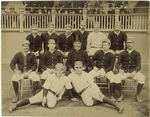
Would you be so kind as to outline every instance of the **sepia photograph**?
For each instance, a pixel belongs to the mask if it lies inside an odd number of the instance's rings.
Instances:
[[[16,1],[1,1],[1,116],[34,116],[81,117],[149,117],[150,115],[149,101],[150,67],[150,46],[150,1],[124,1],[112,0],[108,1],[96,0],[54,0],[38,1],[18,0]]]

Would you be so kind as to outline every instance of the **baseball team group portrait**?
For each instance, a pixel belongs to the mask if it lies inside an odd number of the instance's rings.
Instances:
[[[149,105],[149,61],[150,27],[150,1],[102,1],[98,0],[92,1],[88,0],[78,1],[74,1],[70,0],[66,1],[59,0],[61,1],[2,1],[1,4],[1,116],[55,116],[62,117],[66,116],[77,117],[81,116],[90,117],[110,117],[148,117],[150,112]]]

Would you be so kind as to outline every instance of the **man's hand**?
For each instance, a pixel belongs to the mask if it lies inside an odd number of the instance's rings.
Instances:
[[[105,71],[102,71],[100,75],[100,77],[105,77],[106,73]]]
[[[40,54],[43,54],[44,52],[44,50],[42,50],[41,49]]]
[[[118,50],[116,50],[115,53],[118,54],[121,52]]]
[[[130,77],[132,77],[133,78],[136,73],[134,70],[130,75]]]
[[[74,69],[72,68],[70,69],[71,73],[74,72]]]
[[[123,74],[125,72],[121,69],[119,69],[119,73]]]
[[[35,56],[39,56],[39,52],[37,51],[38,52],[34,52]]]
[[[21,75],[21,71],[16,69],[13,71],[17,74]]]
[[[46,97],[43,97],[42,103],[42,107],[43,105],[45,108],[46,101],[47,103]]]
[[[76,98],[71,98],[72,101],[76,102],[80,101]]]
[[[59,95],[57,99],[57,101],[58,101],[62,100],[62,96]]]

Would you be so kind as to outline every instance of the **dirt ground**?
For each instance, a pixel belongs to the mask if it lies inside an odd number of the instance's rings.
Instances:
[[[111,116],[112,117],[142,117],[149,116],[149,74],[148,66],[142,66],[142,70],[141,71],[146,77],[146,83],[144,86],[140,96],[143,100],[143,102],[141,103],[136,102],[134,98],[134,93],[130,93],[124,92],[125,99],[122,102],[118,103],[120,105],[125,107],[124,110],[125,111],[121,114],[117,114],[119,113],[112,107],[106,104],[102,104],[91,107],[87,107],[81,102],[83,101],[76,102],[72,102],[66,98],[65,98],[61,101],[59,101],[54,109],[50,109],[43,107],[39,104],[33,105],[28,105],[24,107],[22,107],[11,113],[8,112],[8,108],[11,104],[12,105],[11,101],[14,95],[14,93],[11,82],[11,77],[13,73],[9,67],[8,65],[2,65],[2,73],[1,78],[2,94],[1,92],[2,100],[2,116],[66,116],[81,117],[79,116],[86,117],[92,117],[96,116],[107,117]],[[38,92],[39,91],[41,90],[39,86]]]

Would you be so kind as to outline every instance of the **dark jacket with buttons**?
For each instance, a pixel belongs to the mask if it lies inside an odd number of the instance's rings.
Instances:
[[[104,69],[106,73],[112,70],[114,65],[115,59],[115,55],[110,52],[109,52],[105,54],[103,50],[98,50],[93,56],[92,58],[93,66],[96,66],[98,68],[104,68]]]
[[[30,42],[30,48],[31,52],[41,51],[42,49],[41,37],[38,35],[34,38],[35,37],[31,34],[27,36],[26,39],[27,40]]]
[[[16,66],[17,65],[18,66],[18,70],[22,71],[20,72],[25,72],[30,70],[35,71],[37,67],[37,64],[35,56],[33,53],[28,53],[25,57],[24,54],[21,52],[23,51],[19,52],[16,54],[15,55],[11,61],[10,66],[13,71],[15,70],[13,69],[17,69]]]
[[[54,69],[56,64],[59,63],[63,63],[63,57],[61,53],[62,52],[60,52],[56,50],[52,53],[49,51],[45,51],[41,56],[41,63],[42,69],[46,70],[47,68]]]
[[[124,42],[126,43],[127,37],[126,33],[121,31],[120,31],[119,35],[117,35],[113,32],[115,31],[113,31],[109,33],[108,38],[108,40],[109,38],[111,42],[111,46],[110,49],[115,50],[113,51],[120,50],[124,49],[123,41]]]
[[[82,43],[81,49],[82,48],[84,50],[86,50],[87,42],[87,38],[89,34],[87,31],[84,31],[83,35],[80,31],[81,30],[78,30],[76,31],[73,32],[74,39],[76,34],[77,35],[78,34],[79,35],[79,39]]]
[[[74,48],[72,49],[71,49],[68,55],[66,65],[68,69],[74,68],[74,65],[75,61],[82,61],[83,65],[87,68],[88,67],[90,62],[87,52],[85,50],[81,49],[78,51],[77,52]]]
[[[41,36],[42,42],[44,42],[44,51],[49,50],[48,43],[49,39],[55,39],[56,43],[57,41],[58,35],[55,33],[54,32],[50,35],[49,36],[48,32],[44,33],[42,33]]]
[[[73,48],[74,36],[71,34],[68,38],[66,37],[65,33],[61,33],[63,34],[60,34],[57,41],[57,45],[56,48],[59,49],[64,52],[68,51]]]
[[[117,64],[117,68],[120,69],[120,68],[124,70],[125,74],[127,72],[132,73],[134,71],[138,72],[141,68],[141,58],[140,53],[134,50],[129,54],[127,50],[124,51],[119,54],[119,56]]]

